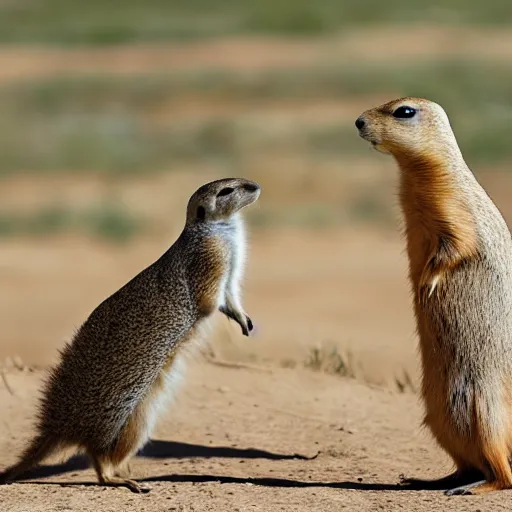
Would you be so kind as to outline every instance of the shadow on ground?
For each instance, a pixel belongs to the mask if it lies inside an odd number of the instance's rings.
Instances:
[[[263,477],[259,478],[243,477],[237,477],[213,475],[164,475],[140,480],[140,482],[161,482],[184,483],[205,483],[214,482],[222,484],[249,484],[266,487],[299,488],[313,487],[367,491],[402,491],[413,490],[398,484],[391,484],[369,483],[347,481],[339,482],[304,481],[279,478],[271,478]],[[36,481],[18,482],[23,483],[39,485],[56,485],[65,487],[84,486],[99,486],[98,482],[86,481],[60,482],[45,481],[40,480]]]
[[[216,482],[223,484],[249,484],[267,487],[281,487],[294,488],[317,487],[341,489],[347,489],[367,491],[403,491],[408,489],[398,484],[390,484],[368,483],[347,481],[341,482],[328,482],[306,481],[278,478],[268,478],[264,477],[260,478],[220,476],[208,475],[164,475],[159,477],[152,477],[142,480],[146,482],[199,483]]]
[[[137,455],[141,457],[160,459],[203,458],[228,458],[282,460],[313,460],[318,454],[310,457],[299,454],[280,454],[258,449],[229,447],[208,446],[178,442],[156,440],[151,440]],[[91,465],[87,455],[75,455],[63,463],[40,466],[24,474],[19,480],[25,480],[37,478],[43,478],[86,469]]]

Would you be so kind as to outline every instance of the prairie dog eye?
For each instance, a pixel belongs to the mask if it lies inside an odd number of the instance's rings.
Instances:
[[[218,191],[217,197],[227,196],[227,195],[231,194],[234,190],[234,188],[229,187],[225,187],[227,188],[223,188],[219,193]]]
[[[410,118],[414,117],[417,111],[413,108],[408,106],[402,106],[400,107],[399,107],[394,111],[392,115],[396,118],[403,119]]]

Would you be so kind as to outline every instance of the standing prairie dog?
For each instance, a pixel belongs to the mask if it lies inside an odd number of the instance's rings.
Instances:
[[[512,243],[511,234],[502,216],[465,163],[445,112],[439,105],[423,99],[403,98],[364,112],[355,122],[360,134],[377,149],[394,157],[400,169],[400,200],[404,216],[410,279],[412,287],[422,361],[422,394],[426,409],[425,422],[439,444],[452,458],[456,466],[454,473],[439,480],[402,479],[412,487],[448,489],[448,495],[480,493],[512,487],[512,473],[509,461],[512,455]]]
[[[149,487],[119,476],[119,470],[125,468],[128,461],[149,438],[162,401],[171,391],[175,370],[173,362],[182,345],[192,342],[199,324],[217,310],[239,323],[245,336],[252,330],[252,322],[241,307],[240,290],[245,252],[245,235],[240,210],[258,199],[260,192],[259,184],[243,179],[225,179],[208,183],[197,190],[189,200],[185,227],[178,239],[161,257],[97,307],[77,332],[72,341],[63,351],[61,361],[51,374],[42,399],[36,436],[17,464],[0,474],[0,482],[9,482],[50,455],[64,448],[73,447],[83,450],[89,455],[101,485],[125,486],[135,492],[147,492]]]

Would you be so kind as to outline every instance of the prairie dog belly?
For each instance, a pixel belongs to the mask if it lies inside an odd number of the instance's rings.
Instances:
[[[207,333],[211,330],[214,322],[213,319],[207,318],[197,323],[188,335],[178,345],[175,349],[168,357],[143,404],[146,416],[145,426],[141,441],[141,446],[150,438],[155,427],[157,420],[171,403],[185,378],[187,367],[190,359],[196,355],[205,342]]]

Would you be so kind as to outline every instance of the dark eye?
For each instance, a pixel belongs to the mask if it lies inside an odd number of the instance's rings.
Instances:
[[[226,196],[230,194],[234,191],[234,188],[228,187],[224,188],[217,194],[217,197]]]
[[[200,220],[204,220],[206,213],[206,211],[204,207],[203,206],[199,206],[197,210],[197,219]]]
[[[417,111],[413,107],[403,106],[398,108],[393,112],[393,116],[396,118],[413,118]]]

